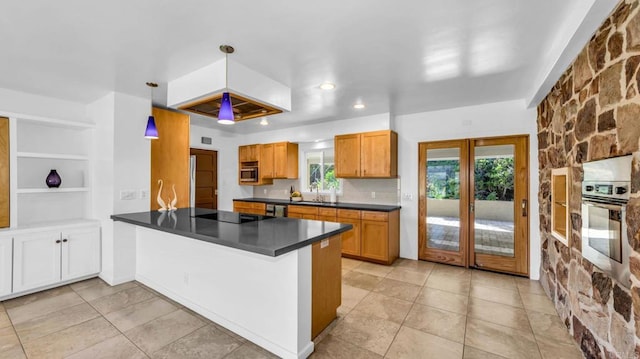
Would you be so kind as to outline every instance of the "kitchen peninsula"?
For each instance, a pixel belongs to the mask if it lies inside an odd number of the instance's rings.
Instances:
[[[340,233],[350,230],[352,225],[290,218],[277,218],[203,209],[185,208],[170,212],[154,211],[113,215],[112,219],[132,226],[136,240],[136,280],[171,298],[206,317],[284,358],[305,358],[313,351],[312,338],[335,318],[335,310],[340,304]]]

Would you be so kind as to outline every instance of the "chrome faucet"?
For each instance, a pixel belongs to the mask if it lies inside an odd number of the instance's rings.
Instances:
[[[312,192],[314,187],[316,191],[316,198],[313,200],[316,202],[320,202],[320,203],[324,202],[324,198],[319,194],[319,183],[316,181],[311,184],[311,188]]]

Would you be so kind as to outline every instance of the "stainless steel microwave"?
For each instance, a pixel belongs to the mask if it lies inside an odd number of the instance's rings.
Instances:
[[[258,182],[258,166],[245,166],[240,168],[240,182]]]

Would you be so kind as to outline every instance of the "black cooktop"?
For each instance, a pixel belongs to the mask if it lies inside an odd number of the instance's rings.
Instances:
[[[197,215],[195,215],[196,218],[200,218],[214,220],[221,222],[240,224],[250,222],[260,221],[270,219],[275,217],[268,216],[240,213],[235,212],[217,211],[219,212]]]

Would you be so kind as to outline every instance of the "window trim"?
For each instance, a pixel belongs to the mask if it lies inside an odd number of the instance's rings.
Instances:
[[[313,193],[317,192],[310,190],[311,185],[308,181],[307,154],[312,153],[321,153],[321,158],[320,163],[323,168],[325,164],[324,162],[325,152],[329,150],[333,151],[335,157],[335,152],[334,147],[326,147],[324,148],[319,148],[307,149],[303,151],[302,162],[301,169],[302,167],[302,172],[300,176],[300,189],[305,189],[300,192]],[[339,187],[336,191],[336,195],[343,195],[343,190],[344,182],[342,178],[336,178],[339,182]],[[327,195],[331,193],[331,189],[323,189],[318,191],[319,194]],[[322,180],[324,181],[324,170],[321,171]],[[334,167],[335,169],[335,162]]]

